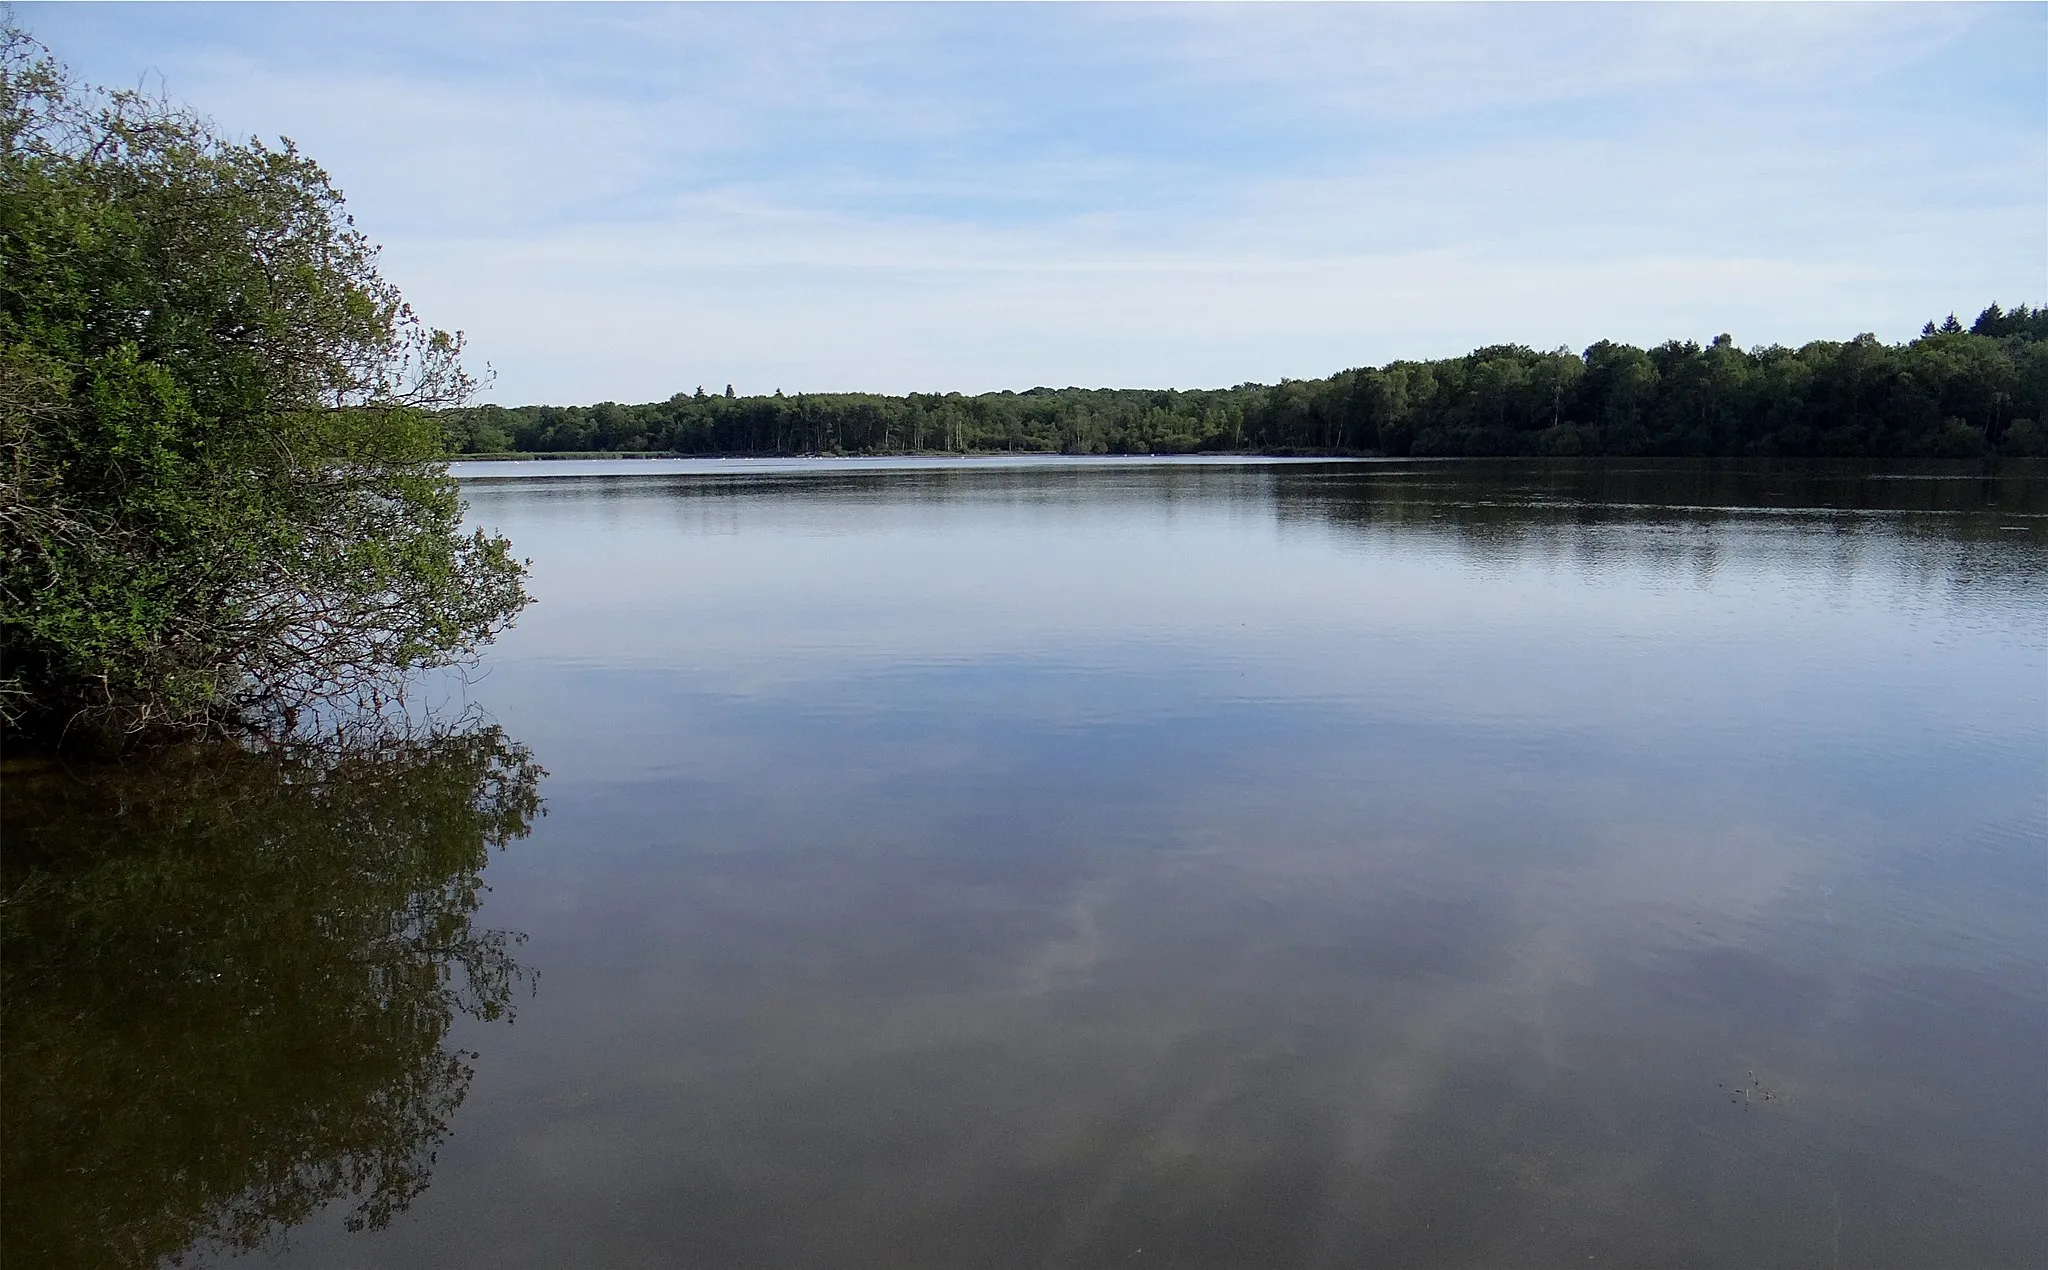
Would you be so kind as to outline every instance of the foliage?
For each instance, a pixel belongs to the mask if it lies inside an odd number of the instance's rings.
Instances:
[[[7,773],[4,923],[0,922],[4,1060],[0,1247],[9,1266],[149,1267],[199,1244],[245,1251],[336,1199],[355,1198],[350,1225],[383,1226],[427,1184],[432,1157],[469,1085],[471,1056],[444,1044],[455,1017],[501,1018],[522,973],[509,954],[517,936],[473,927],[488,852],[526,834],[538,809],[539,768],[494,730],[472,730],[346,746],[252,751],[234,745],[179,746],[148,763],[72,772],[14,762]]]
[[[1904,346],[1887,345],[1866,334],[1849,341],[1742,350],[1725,334],[1706,345],[1673,341],[1649,350],[1603,341],[1578,354],[1505,344],[1438,361],[1401,361],[1312,380],[1189,391],[1036,388],[1024,393],[720,397],[699,390],[647,405],[476,407],[448,412],[450,439],[461,452],[640,451],[710,454],[1026,451],[1080,453],[1170,453],[1247,450],[1271,453],[1381,453],[1397,455],[1948,456],[2048,453],[2048,310],[1993,305],[1967,330],[1952,320]]]
[[[377,271],[377,251],[351,221],[325,173],[290,144],[226,141],[192,115],[134,94],[81,87],[21,32],[0,28],[0,658],[0,707],[16,727],[122,736],[157,729],[207,729],[284,718],[324,702],[377,695],[408,671],[465,659],[523,606],[522,567],[503,538],[459,532],[462,509],[431,409],[460,403],[473,385],[460,366],[461,338],[425,326]]]

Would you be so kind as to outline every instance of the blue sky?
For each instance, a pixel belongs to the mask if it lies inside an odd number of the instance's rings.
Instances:
[[[23,5],[16,17],[89,80],[160,88],[236,134],[288,135],[327,167],[385,256],[385,270],[432,323],[465,330],[500,402],[652,401],[680,390],[985,390],[1043,385],[1208,386],[1300,376],[1507,341],[1549,347],[1732,334],[1745,345],[1875,333],[1906,339],[1931,315],[2048,298],[2048,6],[825,5]]]

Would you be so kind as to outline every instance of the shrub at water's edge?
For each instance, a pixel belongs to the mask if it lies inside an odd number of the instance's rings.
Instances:
[[[460,338],[425,326],[377,271],[377,255],[321,169],[291,146],[225,140],[195,116],[137,95],[81,86],[19,30],[0,30],[0,535],[0,712],[18,733],[110,740],[283,723],[336,700],[375,700],[409,672],[470,657],[524,606],[523,569],[504,538],[460,531],[462,508],[433,409],[459,404],[473,386],[460,365]]]
[[[1326,378],[1210,390],[1034,389],[1019,393],[733,395],[695,391],[645,405],[473,407],[445,412],[452,445],[462,453],[636,451],[699,454],[954,452],[1172,453],[1228,451],[1410,455],[1561,455],[1941,457],[2048,454],[2048,309],[1991,305],[1967,329],[1953,315],[1907,345],[1887,345],[1866,334],[1846,341],[1742,350],[1725,334],[1706,346],[1675,340],[1649,350],[1603,341],[1578,354],[1502,344],[1455,358],[1346,370]]]

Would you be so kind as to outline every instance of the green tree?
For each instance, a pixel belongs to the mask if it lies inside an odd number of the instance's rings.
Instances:
[[[291,146],[226,140],[193,115],[135,94],[81,86],[20,30],[0,27],[0,711],[13,726],[53,735],[110,737],[298,722],[305,711],[343,700],[377,699],[408,672],[468,659],[524,606],[523,568],[503,538],[460,532],[462,509],[434,409],[459,404],[474,386],[460,365],[461,338],[426,326],[377,271],[377,250],[355,226],[323,170]]]

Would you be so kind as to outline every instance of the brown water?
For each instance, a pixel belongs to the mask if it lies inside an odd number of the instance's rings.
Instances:
[[[2048,1252],[2048,471],[1659,464],[624,463],[467,468],[473,512],[533,557],[539,601],[465,693],[503,728],[359,756],[8,778],[6,1000],[6,1264],[146,1265],[171,1252],[289,1266],[2032,1267]]]

